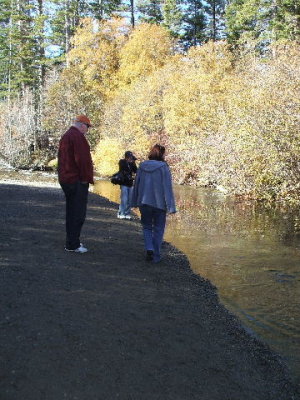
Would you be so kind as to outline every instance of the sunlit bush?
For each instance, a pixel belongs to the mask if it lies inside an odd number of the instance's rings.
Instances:
[[[110,176],[118,170],[118,162],[120,158],[123,158],[124,154],[122,144],[119,140],[106,138],[107,139],[100,140],[93,153],[93,160],[96,171],[102,176]]]
[[[93,148],[99,138],[99,126],[101,125],[104,107],[112,96],[118,86],[117,74],[119,66],[119,54],[122,47],[127,40],[127,36],[129,29],[128,24],[120,18],[100,22],[87,17],[81,21],[72,41],[72,49],[67,55],[67,64],[64,70],[50,81],[47,87],[43,124],[45,129],[58,138],[70,124],[77,114],[87,114],[95,127],[90,132],[89,137]]]
[[[166,62],[168,58],[172,53],[173,49],[173,42],[167,29],[154,24],[145,24],[138,25],[136,28],[131,34],[127,43],[122,48],[120,52],[120,66],[118,75],[120,87],[123,87],[132,84],[138,79],[142,78],[162,67]]]
[[[300,200],[300,150],[299,146],[300,106],[299,92],[300,82],[300,58],[299,45],[286,42],[273,47],[271,53],[263,58],[252,52],[250,46],[247,52],[236,54],[232,52],[225,41],[213,42],[192,48],[185,54],[173,55],[173,41],[167,31],[160,26],[143,24],[131,31],[118,20],[112,23],[105,23],[96,29],[93,21],[86,19],[82,24],[74,38],[73,48],[68,56],[69,64],[49,91],[44,124],[49,130],[56,129],[65,123],[66,115],[70,116],[76,110],[88,113],[96,127],[90,137],[93,145],[98,138],[102,138],[95,151],[95,162],[98,172],[104,175],[110,175],[115,171],[118,160],[126,150],[132,150],[142,159],[146,158],[150,146],[158,142],[167,145],[167,160],[171,167],[176,182],[193,185],[212,185],[223,187],[224,191],[254,198]],[[88,43],[88,51],[83,51]]]
[[[138,80],[128,88],[126,92],[114,99],[113,105],[115,119],[111,118],[111,128],[106,123],[106,132],[109,136],[117,128],[122,141],[131,144],[141,155],[146,155],[145,148],[159,140],[168,146],[168,159],[177,182],[200,185],[214,185],[222,187],[229,192],[256,198],[276,199],[287,198],[291,200],[299,198],[299,159],[299,130],[300,102],[299,98],[300,76],[300,54],[296,45],[287,44],[274,48],[272,57],[261,59],[252,54],[235,59],[224,41],[191,49],[187,55],[170,58],[165,65],[145,78]],[[104,121],[108,114],[104,113]]]

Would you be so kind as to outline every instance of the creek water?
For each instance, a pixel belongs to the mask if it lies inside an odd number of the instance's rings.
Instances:
[[[175,194],[178,213],[168,218],[165,239],[186,254],[194,272],[211,281],[217,288],[221,302],[233,313],[238,315],[246,329],[266,343],[284,359],[290,368],[295,381],[300,384],[300,236],[300,212],[276,208],[268,208],[253,202],[238,201],[234,198],[222,194],[212,189],[202,189],[184,186],[175,186]],[[119,203],[120,188],[100,179],[94,186],[94,192],[115,202]]]

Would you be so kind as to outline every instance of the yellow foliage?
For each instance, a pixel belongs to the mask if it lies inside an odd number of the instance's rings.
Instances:
[[[51,160],[50,160],[47,165],[49,167],[54,168],[52,169],[57,169],[58,165],[58,159],[56,158]]]
[[[214,79],[223,78],[225,74],[231,72],[234,58],[232,53],[227,42],[223,41],[215,42],[211,41],[202,46],[191,47],[187,55],[189,62],[193,64],[195,68],[199,70],[200,74],[214,75]],[[219,82],[215,82],[216,86]]]
[[[146,76],[160,68],[165,64],[168,58],[172,53],[173,45],[173,41],[165,28],[154,24],[145,24],[140,25],[132,31],[128,41],[122,48],[120,54],[120,67],[118,75],[120,87],[123,87],[132,84],[138,79]]]
[[[300,101],[299,97],[300,77],[300,56],[294,47],[290,48],[285,44],[284,50],[276,48],[272,58],[266,59],[245,56],[233,62],[233,56],[224,42],[218,42],[191,49],[186,56],[169,57],[164,65],[150,73],[142,79],[133,80],[126,90],[116,96],[108,113],[104,112],[104,122],[110,114],[110,124],[105,123],[105,135],[119,135],[123,143],[133,145],[138,153],[145,157],[147,147],[157,141],[165,143],[168,149],[168,159],[177,182],[203,185],[213,183],[221,185],[231,192],[262,198],[277,198],[289,196],[299,196],[299,162],[300,158],[299,135]]]
[[[97,23],[90,19],[84,19],[74,38],[73,47],[68,56],[69,67],[64,71],[49,92],[48,100],[51,125],[60,126],[64,122],[60,115],[86,111],[99,126],[97,133],[102,139],[95,150],[94,159],[99,174],[108,176],[115,172],[119,158],[123,157],[124,150],[133,150],[141,159],[146,157],[150,146],[157,142],[165,144],[168,150],[168,160],[177,182],[202,185],[214,183],[225,187],[229,192],[261,198],[300,198],[299,172],[300,158],[300,100],[299,96],[300,80],[300,58],[299,45],[285,42],[277,45],[269,58],[259,58],[248,51],[236,58],[224,41],[207,43],[190,49],[187,54],[172,55],[174,44],[168,32],[160,26],[143,23],[131,31],[124,21],[119,20]],[[53,122],[53,114],[57,120]]]
[[[124,154],[124,150],[120,141],[116,139],[105,138],[105,139],[100,140],[95,149],[93,155],[93,160],[96,171],[102,176],[110,176],[118,170],[118,162],[120,158],[123,158]]]
[[[120,51],[127,39],[130,28],[124,19],[117,18],[100,22],[91,18],[86,18],[81,20],[81,24],[77,30],[72,41],[73,48],[67,55],[68,64],[77,66],[81,72],[85,81],[86,89],[93,92],[95,96],[102,95],[110,97],[117,86],[117,81],[114,76],[118,70],[119,66]]]
[[[95,126],[88,136],[93,147],[100,136],[98,128],[101,122],[104,104],[112,97],[117,85],[116,75],[119,64],[119,55],[120,49],[127,39],[126,35],[129,29],[125,21],[121,19],[115,19],[100,22],[86,17],[81,22],[73,38],[72,44],[73,48],[67,55],[67,66],[48,90],[45,109],[44,128],[55,133],[55,135],[60,136],[77,114],[87,114]]]
[[[210,132],[217,129],[219,124],[219,114],[224,108],[224,104],[226,100],[226,93],[231,83],[232,57],[225,43],[209,43],[205,46],[193,48],[189,51],[188,55],[177,62],[176,70],[169,77],[169,84],[164,97],[165,128],[171,134],[177,136],[180,142],[186,137],[203,135],[206,132]]]

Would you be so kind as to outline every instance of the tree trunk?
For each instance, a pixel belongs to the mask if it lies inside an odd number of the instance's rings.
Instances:
[[[69,8],[69,0],[65,0],[65,15],[64,13],[65,19],[65,24],[64,28],[65,32],[65,54],[67,54],[70,49],[70,27]],[[68,60],[67,62],[67,68],[68,66]]]
[[[216,21],[216,0],[213,0],[212,7],[213,7],[212,12],[213,21],[213,25],[212,30],[213,28],[213,38],[212,36],[213,41],[216,41],[217,34],[216,29],[217,31],[216,24],[217,26]]]
[[[45,56],[44,43],[44,26],[42,26],[39,33],[38,38],[38,58],[39,62],[38,66],[37,83],[35,89],[34,103],[35,113],[35,127],[34,132],[35,130],[34,144],[37,148],[37,141],[41,135],[42,129],[42,123],[43,101],[43,91],[45,79],[45,67],[44,60]],[[41,17],[43,16],[43,0],[38,0],[38,16]]]
[[[131,24],[134,29],[135,23],[134,7],[134,0],[130,0],[131,17]]]
[[[12,38],[13,22],[12,18],[13,6],[13,0],[11,0],[11,11],[9,23],[9,61],[8,82],[8,93],[7,97],[8,107],[7,126],[8,142],[9,152],[8,150],[9,161],[12,161],[10,157],[11,157],[12,139],[12,131],[11,110],[11,86],[12,58]]]
[[[194,1],[194,24],[193,43],[195,47],[197,44],[197,19],[198,11],[196,1]]]

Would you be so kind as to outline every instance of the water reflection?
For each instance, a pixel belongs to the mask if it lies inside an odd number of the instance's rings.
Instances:
[[[168,219],[168,223],[165,238],[185,253],[188,257],[192,268],[195,272],[208,279],[218,288],[219,296],[226,307],[239,316],[247,327],[280,353],[286,359],[298,381],[300,381],[300,350],[299,346],[300,332],[300,239],[299,214],[277,209],[268,209],[250,202],[240,202],[209,189],[197,189],[190,187],[176,186],[175,193],[179,213]],[[106,181],[97,181],[94,191],[114,201],[119,203],[119,188]]]

